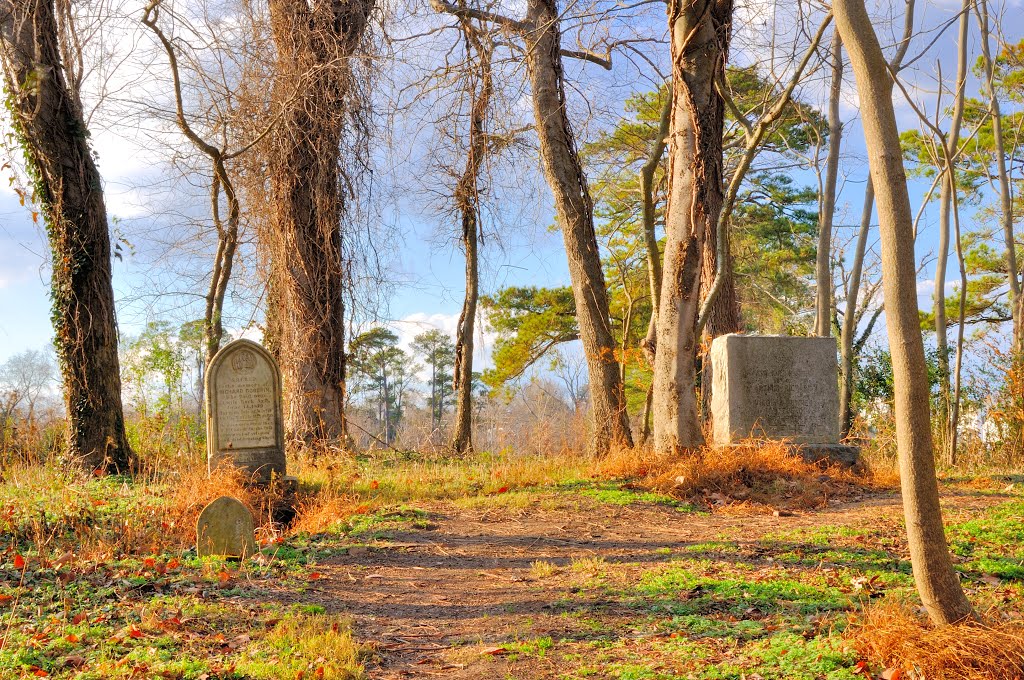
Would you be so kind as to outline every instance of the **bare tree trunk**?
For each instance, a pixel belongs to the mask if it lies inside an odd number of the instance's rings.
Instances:
[[[939,248],[936,261],[934,307],[936,342],[939,365],[940,399],[940,412],[939,417],[941,437],[940,446],[947,460],[952,462],[955,458],[954,449],[958,426],[953,417],[950,390],[950,365],[947,333],[946,302],[945,289],[950,237],[950,216],[953,201],[958,201],[955,172],[952,165],[958,147],[966,94],[965,90],[967,71],[967,42],[970,17],[969,12],[973,0],[965,0],[959,24],[957,75],[953,109],[948,135],[938,140],[942,145],[942,157],[940,161],[944,178],[940,187]]]
[[[125,435],[122,406],[109,231],[100,176],[89,148],[83,113],[76,92],[68,87],[60,54],[59,37],[53,0],[3,0],[0,4],[0,47],[13,122],[25,151],[36,199],[42,207],[53,254],[51,289],[56,346],[61,366],[68,425],[69,455],[89,467],[114,472],[129,472],[134,458]]]
[[[241,208],[226,162],[253,145],[247,145],[234,154],[207,142],[195,132],[185,116],[179,66],[174,46],[158,25],[159,11],[162,0],[149,0],[142,21],[156,36],[167,54],[172,80],[176,111],[176,122],[183,135],[202,153],[210,159],[213,172],[210,192],[211,214],[218,236],[216,254],[205,300],[204,321],[205,363],[207,367],[219,349],[223,336],[223,308],[237,247]],[[221,215],[220,202],[222,192],[227,202],[228,212],[226,223]]]
[[[668,8],[673,70],[672,98],[673,102],[669,151],[669,190],[666,214],[666,244],[660,304],[658,315],[653,398],[654,450],[662,454],[698,448],[703,442],[695,391],[695,356],[698,338],[696,325],[701,303],[701,272],[707,235],[717,224],[722,205],[722,140],[725,106],[715,87],[716,80],[724,77],[732,9],[731,0],[698,0],[694,2],[671,0]]]
[[[913,223],[892,98],[893,80],[862,0],[835,0],[833,7],[838,28],[847,47],[863,106],[861,111],[872,176],[877,198],[882,249],[883,284],[886,304],[887,326],[894,376],[896,426],[902,489],[909,547],[917,589],[931,618],[939,625],[956,622],[972,615],[972,608],[961,587],[949,555],[943,527],[933,453],[927,375],[917,306]]]
[[[345,209],[339,170],[341,135],[361,83],[354,82],[350,60],[362,39],[375,1],[356,0],[346,3],[297,3],[290,0],[269,0],[271,26],[278,55],[274,99],[283,108],[278,126],[274,130],[268,162],[272,211],[267,237],[270,242],[274,342],[285,385],[285,424],[289,439],[302,445],[344,441],[345,339],[343,298],[345,279],[342,257],[341,219]]]
[[[597,454],[606,453],[612,445],[633,446],[622,383],[619,374],[615,343],[610,324],[608,298],[593,221],[593,204],[577,151],[566,108],[561,51],[558,13],[554,0],[527,0],[527,22],[535,29],[524,34],[527,45],[527,58],[541,158],[547,180],[553,191],[557,216],[562,230],[574,296],[580,336],[587,359],[590,384],[591,408],[595,430],[593,448]]]
[[[874,186],[870,175],[866,183],[861,222],[846,297],[845,310],[840,340],[841,370],[840,409],[840,428],[841,436],[846,437],[851,430],[853,421],[852,400],[854,384],[854,341],[860,316],[858,307],[862,275],[874,203]]]
[[[841,149],[842,123],[840,119],[840,102],[844,66],[842,52],[843,42],[838,28],[834,34],[831,50],[833,63],[829,103],[829,147],[826,165],[826,176],[820,204],[819,225],[819,236],[816,263],[816,310],[815,335],[822,337],[831,337],[832,301],[831,238],[836,199],[839,159]]]
[[[991,53],[990,40],[991,33],[987,0],[977,0],[975,6],[980,28],[980,40],[983,58],[985,90],[989,98],[989,110],[992,123],[995,148],[995,156],[1000,193],[1000,221],[1003,228],[1009,290],[1009,300],[1013,316],[1013,351],[1015,364],[1020,361],[1020,355],[1024,354],[1024,302],[1022,298],[1013,225],[1013,209],[1009,173],[1006,163],[1000,101],[994,83],[994,61]]]
[[[469,86],[471,91],[469,147],[465,169],[456,187],[455,198],[461,217],[462,241],[465,254],[465,270],[466,288],[464,302],[456,331],[454,385],[457,400],[454,432],[451,448],[455,454],[467,454],[473,452],[472,433],[472,403],[474,331],[479,289],[478,249],[479,241],[479,180],[488,146],[485,125],[489,113],[491,96],[493,92],[490,36],[481,39],[466,19],[462,21],[467,44],[475,50],[479,64],[479,73],[470,75]]]
[[[958,204],[958,200],[953,200],[953,216],[955,245],[960,276],[960,293],[959,297],[957,342],[953,380],[953,396],[950,411],[948,440],[949,444],[949,464],[953,466],[957,465],[957,448],[958,444],[961,391],[962,363],[964,351],[965,322],[967,299],[967,274],[962,242]],[[950,175],[954,182],[956,175]],[[956,192],[954,183],[954,197]]]
[[[647,159],[640,172],[640,179],[643,207],[643,223],[649,286],[652,310],[646,337],[640,344],[649,362],[653,365],[656,350],[657,336],[657,318],[660,302],[660,294],[662,282],[662,258],[656,234],[656,218],[654,188],[654,179],[656,170],[666,150],[672,109],[671,91],[666,97],[660,116],[658,132]],[[653,383],[647,391],[641,418],[640,444],[647,444],[651,434],[651,413],[653,402]]]

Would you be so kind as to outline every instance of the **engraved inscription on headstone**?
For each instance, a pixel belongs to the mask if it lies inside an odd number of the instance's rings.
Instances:
[[[254,536],[254,523],[252,515],[245,505],[233,497],[222,496],[209,504],[199,516],[196,529],[197,539],[197,553],[200,557],[207,556],[215,556],[243,558],[253,555],[256,551]]]
[[[855,459],[856,449],[839,446],[838,399],[836,343],[834,338],[771,336],[753,336],[730,334],[714,339],[711,350],[712,372],[712,412],[714,424],[714,443],[719,446],[730,446],[750,437],[787,440],[802,447],[808,457],[815,457],[813,450],[817,449],[825,457],[848,463]]]
[[[207,375],[206,395],[207,409],[208,458],[210,471],[225,460],[246,471],[252,480],[261,483],[268,482],[273,472],[282,478],[285,473],[285,463],[281,406],[280,373],[272,357],[259,344],[246,340],[237,340],[222,348],[211,362]]]

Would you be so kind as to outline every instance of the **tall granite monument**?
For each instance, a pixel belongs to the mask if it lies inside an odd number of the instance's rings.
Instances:
[[[228,461],[245,472],[254,484],[268,484],[273,476],[284,480],[286,464],[285,460],[280,371],[271,355],[259,344],[244,339],[231,342],[220,350],[211,361],[206,378],[208,466],[211,473],[221,462]]]
[[[713,375],[711,404],[715,446],[731,446],[749,438],[784,440],[790,443],[809,459],[853,464],[857,457],[857,448],[840,443],[837,352],[835,338],[728,334],[714,339],[710,352]]]

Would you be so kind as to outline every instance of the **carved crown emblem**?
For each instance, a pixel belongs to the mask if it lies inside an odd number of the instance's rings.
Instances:
[[[231,360],[231,366],[234,371],[238,372],[255,370],[256,364],[256,359],[255,355],[251,350],[243,349],[232,355]]]

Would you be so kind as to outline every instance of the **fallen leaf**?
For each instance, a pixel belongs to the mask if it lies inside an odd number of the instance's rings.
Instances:
[[[311,580],[318,580],[322,577],[320,573],[318,572],[313,572],[308,575],[308,579]]]
[[[495,647],[490,647],[486,648],[481,651],[482,654],[487,655],[497,656],[507,654],[509,650],[507,648],[500,646]]]
[[[20,554],[16,554],[14,558],[14,565],[15,569],[24,569],[26,566],[26,561],[24,557]]]
[[[13,600],[13,596],[5,594],[0,593],[0,604],[3,604]]]
[[[128,636],[134,639],[139,639],[144,637],[144,633],[137,628],[133,627],[129,628]]]
[[[80,613],[73,616],[72,622],[74,625],[78,625],[87,619],[87,615],[84,613]]]
[[[379,488],[379,481],[377,480],[372,480],[370,483],[370,489],[375,490]]]
[[[79,636],[75,634],[68,634],[65,638],[68,642],[73,643],[78,643],[80,640]]]

